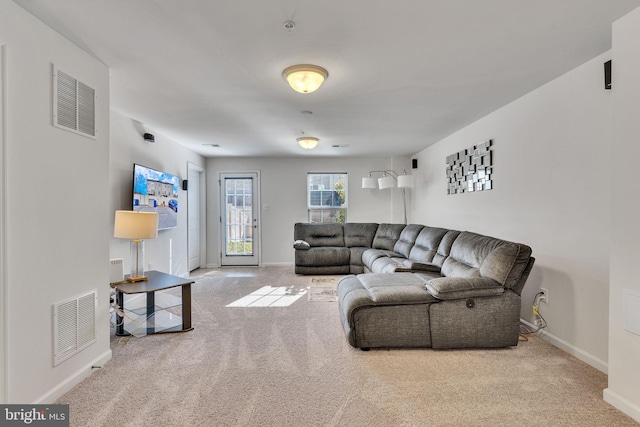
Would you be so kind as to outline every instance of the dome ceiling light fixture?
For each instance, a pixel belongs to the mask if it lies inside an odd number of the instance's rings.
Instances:
[[[289,66],[283,72],[283,76],[293,90],[304,94],[311,93],[317,90],[328,77],[328,73],[326,69],[315,65],[305,64]]]
[[[297,141],[301,147],[305,149],[310,150],[314,148],[318,145],[319,139],[319,138],[308,136],[297,137]]]

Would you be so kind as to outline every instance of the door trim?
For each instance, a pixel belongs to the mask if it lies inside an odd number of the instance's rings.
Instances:
[[[187,161],[187,177],[189,177],[189,173],[193,171],[197,172],[199,177],[199,193],[197,196],[199,199],[199,218],[200,252],[200,268],[207,266],[206,247],[207,249],[206,240],[206,173],[204,168],[193,163]],[[188,263],[190,258],[189,251],[189,245],[187,239],[187,269],[189,269]],[[188,220],[189,216],[187,213],[187,233],[188,235],[189,225]],[[190,194],[187,189],[187,198],[189,198],[191,193]],[[189,205],[187,200],[187,210]]]
[[[253,266],[262,267],[262,261],[261,253],[262,243],[262,233],[260,212],[261,200],[260,194],[261,192],[261,181],[260,170],[256,171],[230,172],[219,172],[218,180],[219,188],[219,217],[218,226],[220,241],[219,256],[218,261],[220,267],[231,266],[231,264],[223,264],[223,253],[226,242],[226,238],[223,225],[223,219],[225,215],[223,209],[225,208],[224,195],[222,184],[224,177],[235,177],[240,178],[255,175],[256,183],[256,192],[253,196],[254,213],[257,227],[257,233],[258,239],[257,249],[254,245],[254,253],[256,264],[250,264],[245,266]]]
[[[6,144],[6,86],[6,45],[0,45],[0,317],[2,325],[0,325],[0,403],[8,403],[8,356],[7,351],[8,347],[7,343],[8,333],[8,308],[7,297],[8,293],[7,284],[7,269],[8,265],[6,261],[7,250],[6,237],[7,223],[6,225],[7,211],[6,195],[7,177]]]

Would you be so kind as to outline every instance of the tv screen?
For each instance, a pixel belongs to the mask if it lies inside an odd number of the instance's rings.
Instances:
[[[152,169],[138,164],[134,164],[133,179],[133,211],[157,212],[159,215],[159,230],[177,227],[177,222],[179,181],[178,177],[170,174]]]

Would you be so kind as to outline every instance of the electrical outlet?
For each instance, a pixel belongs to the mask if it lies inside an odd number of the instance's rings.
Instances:
[[[540,302],[544,302],[548,304],[549,302],[549,297],[548,290],[545,288],[541,288],[540,291],[542,294],[539,299]]]
[[[543,325],[543,320],[539,318],[536,318],[534,324],[535,322],[535,326],[540,327]]]

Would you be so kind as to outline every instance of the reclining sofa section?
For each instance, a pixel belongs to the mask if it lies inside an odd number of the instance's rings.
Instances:
[[[521,300],[520,295],[535,261],[530,246],[472,233],[418,225],[361,223],[335,224],[298,224],[294,226],[295,272],[299,274],[351,274],[341,279],[337,286],[341,319],[349,344],[356,348],[426,347],[439,349],[504,347],[518,345]]]

